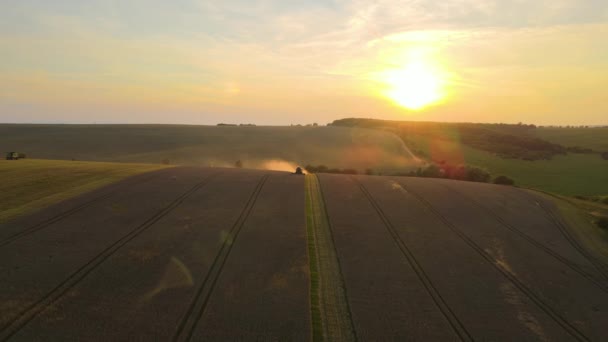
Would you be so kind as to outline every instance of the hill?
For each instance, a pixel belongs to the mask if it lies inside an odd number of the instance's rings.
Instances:
[[[552,141],[546,140],[542,137],[552,130],[528,125],[448,123],[390,121],[366,119],[345,119],[335,121],[332,125],[350,127],[363,127],[392,132],[399,136],[414,153],[431,163],[454,165],[468,165],[487,170],[493,177],[503,175],[510,177],[519,185],[567,195],[608,196],[608,160],[603,159],[599,152],[592,148],[603,148],[606,137],[602,134],[604,129],[594,128],[573,130],[567,137],[561,129],[553,133]],[[585,133],[594,133],[586,138]]]
[[[265,168],[294,171],[296,165],[325,165],[336,168],[352,168],[361,171],[370,168],[387,172],[412,167],[412,159],[398,137],[391,133],[361,128],[339,127],[266,127],[155,125],[19,125],[5,124],[0,126],[0,149],[7,151],[17,151],[25,153],[33,158],[117,162],[190,165],[203,166],[234,166],[239,159],[244,168]]]

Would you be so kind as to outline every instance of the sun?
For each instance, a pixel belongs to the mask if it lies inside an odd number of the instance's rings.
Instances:
[[[443,81],[439,72],[428,63],[422,60],[407,63],[403,68],[385,71],[383,79],[387,86],[385,95],[399,105],[411,110],[420,110],[430,105],[438,102],[444,97],[443,86]]]

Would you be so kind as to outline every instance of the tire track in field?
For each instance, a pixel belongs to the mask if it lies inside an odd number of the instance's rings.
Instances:
[[[382,209],[364,185],[354,177],[350,177],[354,182],[358,184],[361,190],[364,194],[383,222],[389,233],[399,248],[436,305],[460,339],[463,341],[473,341],[474,339],[467,330],[443,298],[411,251],[407,245],[399,235],[396,229],[390,221]]]
[[[151,217],[143,223],[113,243],[69,276],[61,283],[37,301],[24,310],[16,317],[0,328],[0,341],[6,341],[15,334],[30,321],[47,308],[58,300],[81,281],[94,270],[123,246],[149,228],[177,207],[186,199],[205,185],[213,178],[219,175],[222,172],[218,172],[206,177],[201,181]]]
[[[533,198],[532,194],[522,190],[526,197],[527,197],[542,209],[546,213],[547,217],[560,232],[568,242],[574,248],[587,260],[596,268],[602,277],[608,280],[608,266],[597,258],[579,243],[577,239],[569,232],[569,229],[560,216],[555,213],[553,209],[549,208],[540,201]]]
[[[569,322],[558,312],[546,303],[521,281],[514,273],[493,257],[489,254],[468,236],[453,224],[427,201],[424,197],[413,191],[407,186],[401,183],[402,187],[415,198],[452,231],[472,248],[485,260],[508,279],[509,281],[523,293],[543,311],[547,314],[559,325],[563,328],[573,337],[579,341],[590,341],[590,339],[586,336],[577,328]]]
[[[313,332],[313,341],[356,341],[357,337],[352,318],[340,265],[331,229],[331,225],[320,182],[315,174],[305,175],[306,191],[307,233],[311,280],[311,317]]]
[[[202,316],[216,284],[240,231],[250,214],[269,175],[264,175],[257,185],[239,216],[231,228],[203,281],[197,291],[186,313],[182,318],[174,335],[173,341],[188,341],[191,339],[195,329]]]
[[[575,263],[564,257],[552,249],[507,222],[493,210],[485,206],[473,198],[445,184],[440,184],[445,188],[470,202],[475,206],[488,213],[498,222],[504,227],[513,232],[531,244],[554,258],[582,276],[591,282],[604,292],[608,293],[608,287],[604,284],[598,281],[595,276],[589,273]]]
[[[89,207],[102,200],[108,198],[114,194],[125,189],[150,180],[156,176],[155,174],[125,185],[125,187],[120,187],[116,186],[116,188],[111,190],[73,208],[67,210],[43,221],[33,225],[9,236],[0,241],[0,248],[24,237],[46,228],[53,224],[58,222],[84,209]]]
[[[517,189],[518,193],[523,195],[531,204],[536,205],[546,214],[546,218],[557,228],[570,245],[578,251],[585,259],[591,263],[593,267],[597,270],[602,277],[608,280],[608,265],[596,257],[583,246],[578,241],[569,231],[568,225],[563,220],[559,214],[553,209],[549,208],[545,205],[531,193],[525,189]],[[558,200],[562,200],[567,202],[571,205],[575,205],[570,202],[555,195],[541,190],[533,190],[555,198]]]

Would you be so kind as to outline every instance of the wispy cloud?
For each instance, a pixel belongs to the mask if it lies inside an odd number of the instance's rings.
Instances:
[[[601,122],[608,106],[599,100],[600,89],[607,87],[608,49],[603,43],[608,37],[608,2],[596,0],[542,0],[533,2],[520,0],[370,1],[252,1],[240,0],[222,1],[184,0],[169,2],[157,0],[109,1],[40,1],[28,0],[5,6],[0,16],[0,53],[4,57],[0,69],[0,120],[14,120],[15,112],[27,119],[59,117],[69,108],[80,111],[88,105],[119,112],[130,111],[140,113],[136,120],[156,122],[170,110],[190,113],[192,122],[217,122],[224,115],[257,115],[263,122],[290,123],[308,113],[311,121],[323,122],[349,115],[401,117],[404,110],[389,103],[374,90],[380,86],[372,75],[385,69],[398,68],[411,53],[425,53],[449,73],[452,99],[427,111],[424,118],[483,121],[489,113],[499,121],[518,121],[536,115],[533,120],[566,122],[573,119],[567,113],[578,105],[590,107],[584,116],[589,123]],[[520,107],[505,104],[514,96],[519,96]],[[35,106],[46,106],[45,114],[31,110]],[[561,108],[550,104],[556,101],[572,103]],[[100,121],[113,116],[109,111],[95,120]]]

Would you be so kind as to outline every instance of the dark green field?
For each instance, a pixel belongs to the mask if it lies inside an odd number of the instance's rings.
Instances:
[[[608,152],[608,127],[569,128],[545,127],[540,127],[535,130],[536,136],[551,142],[569,146],[577,146],[589,148],[602,152]]]

